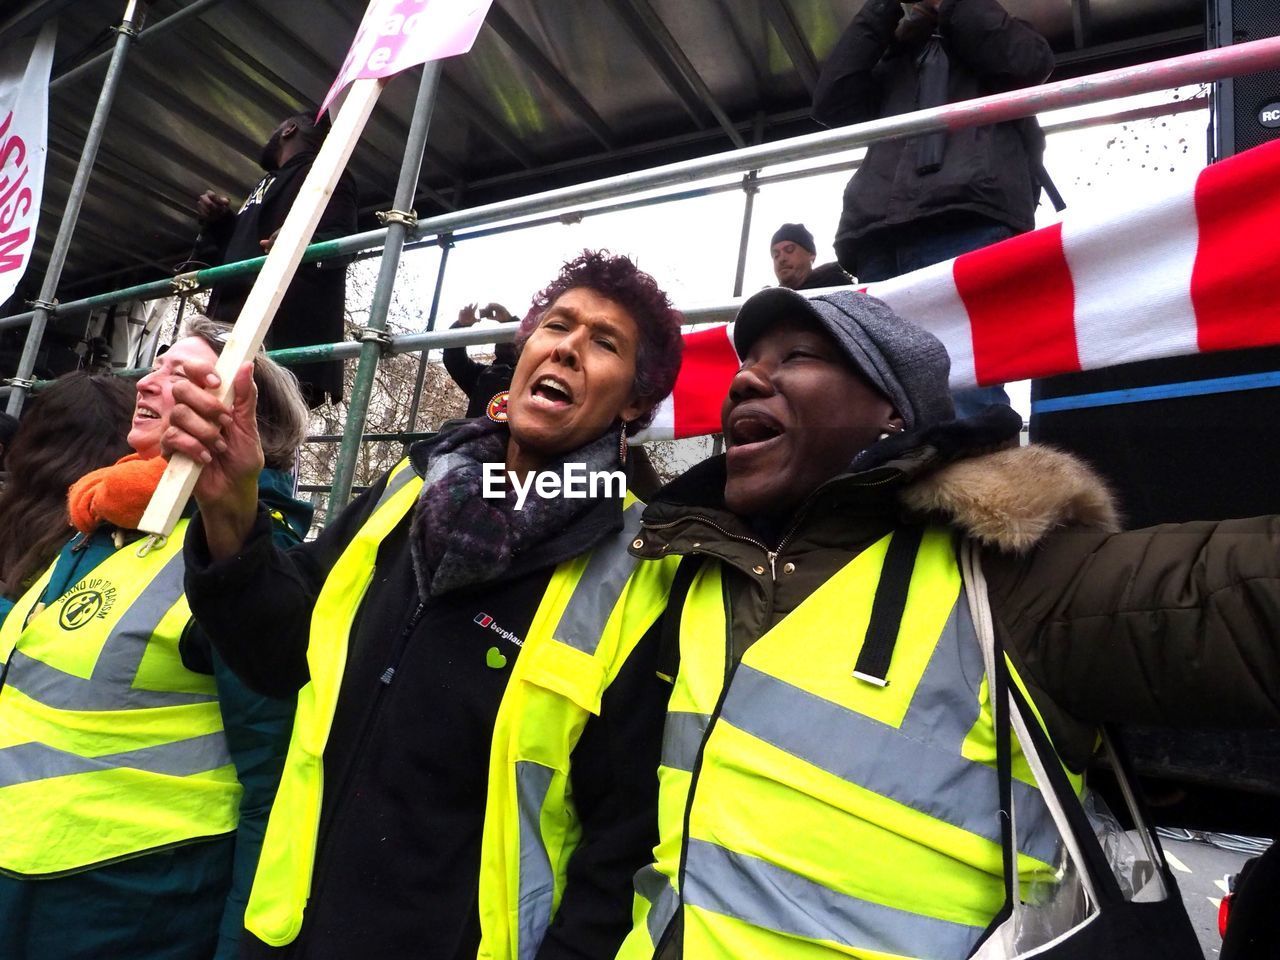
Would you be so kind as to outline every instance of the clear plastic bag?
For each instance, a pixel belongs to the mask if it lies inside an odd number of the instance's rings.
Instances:
[[[1143,846],[1138,830],[1125,831],[1100,795],[1090,791],[1083,799],[1083,806],[1126,901],[1135,902],[1153,902],[1164,899],[1165,893],[1158,866],[1151,858],[1151,853]]]
[[[1055,867],[1024,871],[1017,850],[1019,808],[1011,793],[1011,750],[996,751],[1001,785],[1001,809],[1011,812],[1001,831],[1007,898],[998,924],[971,955],[972,960],[1066,960],[1129,960],[1138,955],[1173,960],[1203,960],[1199,944],[1158,844],[1134,792],[1125,761],[1103,729],[1100,738],[1136,830],[1125,832],[1098,795],[1077,796],[1048,738],[1021,692],[1009,680],[1004,656],[996,638],[976,547],[967,540],[960,556],[972,614],[992,688],[997,736],[1009,735],[1018,744],[1051,815],[1060,841]]]
[[[1079,869],[1068,853],[1065,845],[1060,845],[1056,870],[1051,873],[1041,872],[1025,878],[1021,886],[1021,902],[1004,947],[1017,955],[1048,944],[1083,925],[1096,910],[1085,891]],[[1164,899],[1165,891],[1159,872],[1136,831],[1125,831],[1100,795],[1089,790],[1082,798],[1082,805],[1126,901],[1153,902]]]

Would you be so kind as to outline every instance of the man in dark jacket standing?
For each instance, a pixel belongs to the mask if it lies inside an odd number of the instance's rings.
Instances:
[[[772,236],[770,249],[774,273],[779,285],[795,290],[842,286],[850,284],[853,280],[838,263],[831,262],[815,267],[816,246],[812,233],[801,223],[784,223]]]
[[[258,159],[266,173],[233,216],[228,198],[207,190],[195,203],[202,225],[202,235],[215,249],[201,253],[216,263],[229,263],[260,256],[269,251],[308,174],[329,129],[327,115],[317,122],[311,114],[301,113],[286,118],[271,134]],[[301,264],[278,309],[267,338],[269,348],[276,349],[342,341],[344,336],[345,260]],[[344,172],[312,237],[312,243],[356,233],[358,200],[354,179]],[[293,366],[309,406],[314,408],[329,400],[340,402],[343,388],[341,360]],[[253,277],[223,282],[211,289],[208,316],[234,323],[252,287]]]
[[[874,144],[845,190],[843,211],[834,245],[840,264],[863,283],[880,281],[928,266],[1033,229],[1039,186],[1033,170],[1039,167],[1044,137],[1034,120],[1009,122]],[[1047,42],[1028,25],[1010,17],[996,0],[922,0],[905,6],[893,0],[867,0],[826,61],[814,94],[813,117],[828,126],[863,122],[1042,83],[1053,70],[1053,55]],[[957,413],[963,417],[992,402],[1009,402],[1001,386],[990,386],[956,396]]]

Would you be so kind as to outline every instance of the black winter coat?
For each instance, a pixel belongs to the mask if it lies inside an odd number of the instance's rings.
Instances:
[[[346,258],[300,264],[280,305],[267,336],[268,349],[340,342],[344,339]],[[260,243],[281,227],[315,159],[314,151],[297,155],[256,184],[239,213],[216,221],[204,229],[217,249],[203,254],[220,264],[264,256]],[[313,235],[312,242],[334,239],[357,232],[358,195],[354,180],[344,172]],[[342,361],[329,361],[290,367],[301,382],[308,404],[313,407],[323,403],[326,394],[336,403],[343,399]],[[223,282],[211,289],[209,314],[220,321],[235,322],[252,286],[253,278]]]
[[[805,281],[795,289],[813,289],[849,285],[853,283],[853,279],[838,263],[830,262],[815,267]]]
[[[879,464],[838,476],[823,484],[770,540],[784,547],[771,554],[761,533],[724,506],[725,458],[705,460],[664,488],[647,507],[636,555],[649,559],[698,553],[721,562],[735,660],[848,562],[904,522],[944,524],[980,543],[996,634],[1025,682],[1061,757],[1074,770],[1081,771],[1093,752],[1099,722],[1181,727],[1274,728],[1280,725],[1280,516],[1167,525],[1119,532],[1114,504],[1103,480],[1070,454],[1037,445],[993,450],[1000,442],[1016,444],[1018,418],[1007,408],[992,408],[980,418],[952,422],[886,440]]]
[[[292,945],[274,950],[246,933],[242,956],[256,960],[400,960],[474,960],[479,943],[478,880],[492,729],[511,669],[556,563],[584,552],[622,526],[620,503],[604,500],[580,520],[517,558],[501,580],[449,592],[420,604],[409,546],[410,518],[406,516],[379,548],[375,572],[354,624],[331,732],[324,753],[324,791],[312,888],[301,931]],[[657,769],[668,687],[657,675],[656,630],[643,639],[603,698],[601,713],[588,721],[571,758],[573,796],[584,833],[569,866],[565,893],[536,960],[613,956],[630,926],[633,873],[648,861],[656,840]],[[212,564],[199,522],[187,539],[187,589],[192,611],[228,665],[259,693],[294,693],[309,680],[307,649],[312,609],[321,586],[340,554],[371,513],[385,486],[385,477],[328,525],[317,540],[283,552],[271,545],[265,513],[239,556]],[[421,476],[434,440],[414,444],[409,457]]]
[[[445,348],[442,353],[445,368],[458,387],[467,395],[468,403],[465,416],[471,418],[485,415],[490,401],[495,395],[509,389],[514,372],[514,365],[495,359],[492,363],[482,364],[470,358],[465,347]]]
[[[940,170],[921,174],[919,159],[926,137],[875,143],[846,188],[834,247],[843,266],[856,265],[858,244],[871,243],[874,232],[946,214],[964,213],[984,216],[1022,232],[1032,229],[1039,188],[1033,181],[1028,141],[1038,154],[1041,135],[1037,124],[1020,121],[954,131],[947,135]],[[904,13],[897,0],[867,0],[824,64],[814,96],[813,115],[821,123],[832,126],[863,122],[919,110],[917,58],[924,47],[895,41],[895,30]],[[1047,42],[1027,25],[1008,16],[997,0],[942,0],[938,28],[949,63],[947,102],[955,102],[1042,83],[1053,69],[1053,55]]]

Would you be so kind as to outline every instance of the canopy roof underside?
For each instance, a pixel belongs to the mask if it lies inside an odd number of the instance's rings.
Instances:
[[[496,0],[472,52],[445,64],[416,203],[420,216],[484,203],[812,131],[808,108],[817,70],[863,0]],[[261,174],[253,159],[278,121],[321,100],[338,69],[364,9],[364,0],[156,0],[128,60],[59,289],[62,300],[167,275],[190,251],[196,232],[192,199],[208,187],[239,201]],[[49,154],[37,252],[20,293],[30,299],[38,288],[99,91],[126,0],[29,0],[0,24],[0,47],[30,33],[51,18],[59,24],[50,108]],[[1028,20],[1050,41],[1059,58],[1055,79],[1203,49],[1204,0],[1002,0],[1011,14]],[[374,227],[373,211],[390,207],[419,74],[392,80],[351,160],[368,228]],[[57,80],[97,55],[94,68]]]

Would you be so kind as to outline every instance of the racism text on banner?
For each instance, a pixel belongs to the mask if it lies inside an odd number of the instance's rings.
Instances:
[[[0,304],[12,295],[28,267],[34,247],[41,203],[47,144],[48,89],[56,36],[54,23],[48,23],[36,37],[18,41],[0,51]]]

